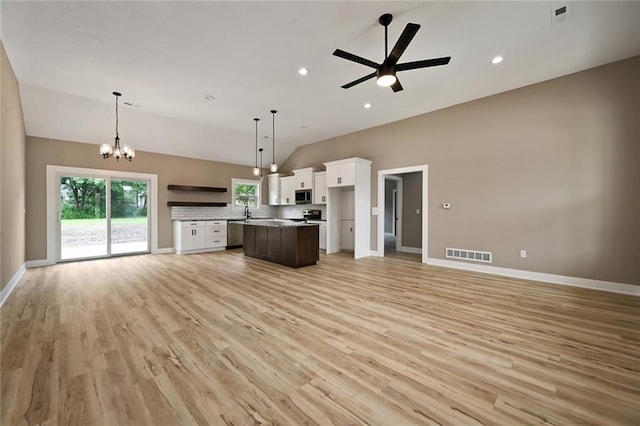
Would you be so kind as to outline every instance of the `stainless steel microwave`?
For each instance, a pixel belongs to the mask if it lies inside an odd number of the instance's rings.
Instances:
[[[296,190],[295,193],[295,203],[298,204],[311,204],[312,202],[312,192],[309,188],[304,190]]]

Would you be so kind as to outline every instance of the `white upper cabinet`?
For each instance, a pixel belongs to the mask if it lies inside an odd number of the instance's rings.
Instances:
[[[295,205],[295,176],[289,176],[280,178],[280,205]]]
[[[280,178],[282,175],[278,173],[268,174],[268,205],[280,205]]]
[[[325,163],[327,169],[326,182],[327,187],[332,187],[351,186],[355,185],[356,179],[356,159],[341,160],[327,163]]]
[[[327,185],[326,184],[326,172],[317,172],[313,174],[314,183],[313,184],[313,204],[326,204]]]
[[[294,190],[302,190],[313,189],[313,180],[314,168],[310,167],[306,168],[293,170],[294,175],[295,179],[295,184]]]

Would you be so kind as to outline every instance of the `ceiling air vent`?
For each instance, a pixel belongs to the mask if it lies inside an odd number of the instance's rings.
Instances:
[[[552,9],[551,13],[552,17],[552,23],[559,23],[564,21],[568,19],[569,13],[569,8],[568,4],[563,6]]]

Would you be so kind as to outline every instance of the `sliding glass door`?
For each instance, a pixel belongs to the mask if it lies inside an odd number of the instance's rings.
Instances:
[[[111,179],[110,202],[111,242],[111,254],[123,254],[149,252],[149,225],[147,213],[147,201],[148,185],[147,181],[131,180],[121,180]]]
[[[60,187],[59,192],[59,259],[63,261],[103,257],[118,255],[149,252],[149,224],[147,212],[148,192],[149,182],[144,180],[105,178],[86,176],[61,176],[59,180]]]
[[[60,247],[60,259],[64,260],[108,256],[108,225],[106,215],[106,179],[78,176],[65,176],[60,179]]]

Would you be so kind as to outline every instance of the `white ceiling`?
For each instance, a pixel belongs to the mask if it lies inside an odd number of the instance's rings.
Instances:
[[[120,137],[135,149],[249,165],[254,161],[255,130],[253,117],[260,117],[259,144],[265,148],[265,165],[271,161],[271,109],[276,109],[276,155],[280,163],[298,146],[365,129],[640,54],[640,2],[334,2],[11,2],[1,1],[2,39],[19,81],[27,131],[29,135],[99,144],[113,141],[115,124],[113,91],[123,92],[121,101],[137,104],[138,108],[120,106]],[[371,72],[367,67],[332,56],[337,47],[380,63],[384,57],[384,30],[376,21],[386,11],[395,15],[389,29],[390,50],[408,21],[422,26],[399,62],[451,55],[450,65],[398,73],[405,90],[397,93],[377,86],[374,79],[344,91],[339,86]],[[552,24],[552,9],[569,4],[569,20]],[[492,57],[499,54],[506,58],[501,65],[489,64]],[[305,78],[296,72],[303,65],[311,70]],[[203,99],[206,94],[215,96],[214,102]],[[366,101],[373,105],[369,110],[362,107]]]

